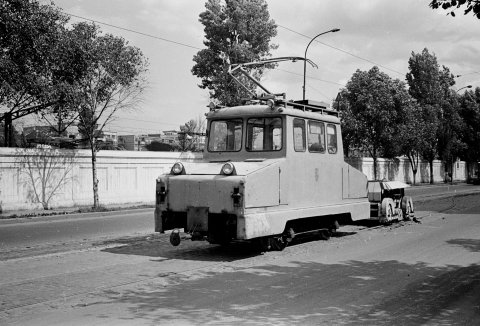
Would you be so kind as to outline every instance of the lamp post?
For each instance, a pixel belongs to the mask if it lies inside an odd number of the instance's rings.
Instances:
[[[454,157],[452,153],[450,151],[450,177],[450,183],[453,184],[454,170]],[[446,126],[449,138],[451,139],[453,136],[453,131],[451,125],[451,123],[450,123],[447,125]],[[468,88],[472,88],[472,85],[469,85],[462,87],[457,90],[456,89],[456,94],[458,94],[460,90]],[[455,76],[458,77],[460,77],[460,75]]]
[[[325,34],[332,32],[337,32],[341,30],[337,28],[335,28],[330,30],[319,34],[312,38],[308,44],[305,50],[304,61],[304,65],[303,92],[303,100],[305,100],[305,94],[306,76],[306,70],[307,52],[309,47],[312,42],[318,37]]]
[[[462,87],[456,91],[457,93],[461,90],[467,88],[472,88],[472,85],[469,85]]]

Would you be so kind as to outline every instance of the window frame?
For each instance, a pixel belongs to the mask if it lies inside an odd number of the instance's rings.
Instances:
[[[247,152],[276,152],[281,151],[284,147],[284,118],[281,117],[283,116],[276,116],[272,117],[250,117],[246,119],[245,124],[245,148]],[[249,147],[250,141],[249,136],[250,138],[249,121],[252,120],[259,120],[262,119],[265,121],[267,119],[273,120],[276,119],[280,119],[280,126],[281,136],[280,134],[281,146],[277,149],[273,149],[273,129],[272,132],[272,149],[263,149],[259,150],[253,149]],[[263,137],[263,143],[265,143],[265,132],[262,133]],[[256,124],[252,124],[254,129]],[[265,122],[262,126],[266,126]]]
[[[326,138],[327,143],[326,145],[328,153],[331,154],[337,154],[338,152],[338,136],[337,127],[336,125],[331,123],[327,123],[326,128],[326,134],[327,140]],[[329,127],[333,127],[334,132],[333,137],[334,135],[335,142],[334,146],[335,150],[333,151],[331,150],[332,146],[329,145],[330,140],[330,136],[332,136],[329,132],[328,133]]]
[[[242,151],[243,146],[244,130],[244,119],[240,117],[236,118],[218,119],[212,120],[210,121],[208,133],[209,134],[207,146],[207,151],[210,152],[214,153],[225,152],[231,153],[232,152],[238,152]],[[219,122],[235,121],[236,120],[241,123],[239,125],[241,126],[240,145],[238,150],[215,150],[211,149],[210,145],[212,144],[213,138],[213,131],[212,133],[213,128],[213,124]]]
[[[325,135],[326,133],[326,129],[325,122],[316,120],[308,120],[307,146],[308,150],[308,151],[312,153],[318,153],[325,154],[326,152],[326,139]],[[322,145],[322,150],[312,150],[311,148],[314,143],[310,144],[310,135],[317,135],[310,132],[311,128],[311,124],[313,124],[314,123],[318,124],[320,125],[322,130],[321,137],[321,141],[320,145]]]
[[[301,118],[294,118],[292,122],[292,131],[293,143],[294,151],[297,152],[306,152],[306,126],[305,119]],[[297,149],[297,144],[296,139],[295,128],[299,126],[296,126],[296,122],[301,122],[302,124],[301,129],[302,127],[302,144],[303,148],[299,149]]]

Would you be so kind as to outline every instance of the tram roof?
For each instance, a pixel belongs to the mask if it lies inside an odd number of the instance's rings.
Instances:
[[[266,104],[260,104],[258,103],[246,105],[230,107],[216,108],[207,113],[206,117],[210,119],[239,117],[260,116],[270,116],[287,115],[304,118],[322,120],[328,122],[339,123],[338,112],[334,110],[328,109],[327,104],[320,102],[316,102],[324,105],[310,105],[311,101],[283,101],[275,103],[273,107]]]

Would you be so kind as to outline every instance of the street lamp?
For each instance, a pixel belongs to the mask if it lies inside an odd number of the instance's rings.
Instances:
[[[467,88],[472,88],[472,85],[468,85],[466,86],[465,86],[461,88],[456,91],[457,93],[461,90]]]
[[[305,50],[304,61],[304,70],[303,89],[303,100],[305,100],[305,94],[306,76],[306,71],[307,53],[308,49],[311,43],[318,37],[325,34],[332,32],[337,32],[341,30],[337,28],[324,32],[319,34],[312,38],[308,44]]]

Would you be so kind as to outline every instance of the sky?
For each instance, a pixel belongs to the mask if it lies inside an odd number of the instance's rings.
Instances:
[[[267,0],[270,17],[277,23],[277,35],[271,42],[278,45],[278,49],[272,52],[272,57],[291,56],[303,57],[308,43],[317,34],[336,28],[341,31],[320,36],[308,48],[307,57],[318,65],[318,70],[307,65],[306,98],[331,103],[341,88],[345,86],[357,69],[365,71],[377,66],[392,78],[404,80],[408,69],[408,60],[413,52],[420,53],[425,48],[436,55],[439,64],[448,67],[454,75],[459,75],[453,88],[457,90],[468,85],[480,88],[480,20],[471,15],[465,16],[460,8],[454,18],[442,10],[433,10],[428,7],[429,0],[305,0],[301,1]],[[190,120],[202,117],[208,110],[207,106],[210,101],[208,91],[198,87],[200,80],[191,73],[194,55],[203,47],[204,34],[203,26],[198,19],[201,12],[205,10],[205,2],[201,0],[53,0],[65,13],[107,24],[99,24],[101,31],[123,37],[132,45],[138,47],[149,60],[148,86],[139,110],[121,113],[106,129],[121,134],[138,134],[159,133],[166,130],[178,130],[179,126]],[[287,92],[287,99],[302,99],[303,63],[282,62],[275,70],[268,72],[262,83],[270,90],[277,93]],[[71,23],[85,20],[71,16]],[[129,32],[123,29],[133,30],[140,33]]]

